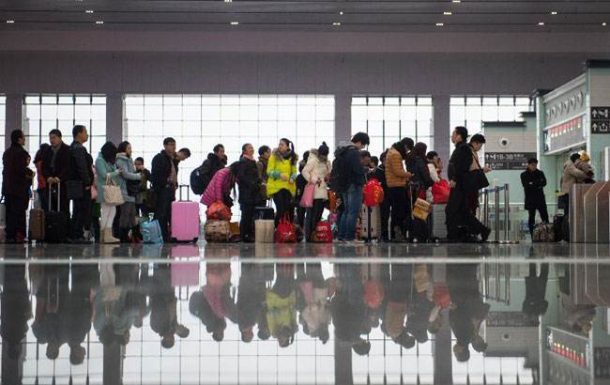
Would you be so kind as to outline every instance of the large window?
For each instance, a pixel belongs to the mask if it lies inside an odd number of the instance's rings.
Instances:
[[[426,96],[369,97],[352,97],[352,133],[363,131],[368,133],[371,139],[369,150],[373,155],[378,156],[394,143],[405,137],[410,137],[416,142],[425,142],[431,150],[433,146],[433,109],[431,97]]]
[[[48,133],[53,129],[58,129],[62,131],[64,141],[69,144],[72,140],[72,129],[74,125],[79,124],[85,125],[88,129],[90,138],[86,146],[94,158],[106,140],[106,97],[102,95],[78,94],[37,94],[33,95],[26,95],[24,102],[24,130],[26,137],[26,146],[32,158],[42,143],[48,143]]]
[[[482,130],[482,122],[489,121],[515,121],[520,120],[520,114],[525,111],[532,111],[532,107],[527,96],[516,96],[454,96],[450,98],[450,134],[455,126],[467,126],[470,135],[481,132]]]
[[[178,148],[187,147],[192,151],[192,157],[180,166],[179,182],[188,185],[191,170],[199,166],[214,146],[219,143],[224,144],[229,163],[238,161],[243,143],[252,143],[256,150],[263,144],[275,148],[280,138],[285,137],[294,141],[296,150],[301,158],[303,152],[319,146],[325,140],[330,148],[334,148],[334,97],[326,95],[125,95],[125,112],[124,131],[126,139],[132,143],[135,156],[143,156],[149,167],[152,159],[162,148],[163,138],[170,136],[176,139]]]

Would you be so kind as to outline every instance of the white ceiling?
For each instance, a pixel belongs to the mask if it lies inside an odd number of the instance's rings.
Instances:
[[[451,0],[363,1],[303,1],[299,0],[281,1],[235,0],[229,3],[222,0],[210,1],[186,0],[0,0],[0,30],[55,29],[63,30],[120,29],[169,30],[271,30],[312,31],[423,32],[606,32],[610,27],[602,24],[610,22],[610,1],[576,0],[565,1],[525,0],[506,1],[494,0],[462,0],[459,4]],[[236,21],[240,25],[230,25]]]

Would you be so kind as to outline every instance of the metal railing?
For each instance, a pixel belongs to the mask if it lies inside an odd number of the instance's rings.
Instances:
[[[512,240],[509,234],[510,224],[510,204],[509,185],[505,184],[502,186],[498,186],[487,188],[482,190],[483,198],[483,206],[481,214],[483,223],[486,227],[491,228],[494,233],[494,239],[490,242],[499,243],[518,243],[518,241]],[[494,220],[493,226],[490,227],[490,195],[493,194],[493,204]],[[505,201],[502,202],[502,211],[501,208],[501,192]],[[503,227],[500,217],[503,212]],[[503,232],[502,240],[499,233]]]

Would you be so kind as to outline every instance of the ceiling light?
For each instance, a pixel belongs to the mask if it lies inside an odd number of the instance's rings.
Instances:
[[[453,3],[461,3],[461,0],[452,0]]]
[[[7,22],[5,23],[10,24],[14,24],[15,22],[15,20],[10,19],[5,21]]]
[[[225,3],[230,3],[233,1],[231,0],[224,0]]]
[[[440,27],[444,26],[444,23],[440,22],[438,23],[436,23],[437,28],[438,27]]]
[[[89,9],[84,12],[88,14],[93,14],[94,12],[94,10]]]
[[[602,26],[607,26],[607,23],[606,22],[602,22]]]
[[[545,23],[541,21],[541,22],[538,23],[538,26],[544,26],[545,24]]]
[[[556,15],[559,13],[557,11],[553,11],[552,10],[551,15]]]
[[[239,22],[237,21],[232,21],[231,20],[230,25],[234,26],[239,25]]]
[[[97,20],[95,23],[98,25],[103,25],[104,23],[104,21],[102,20]]]
[[[339,22],[333,22],[333,26],[341,26],[341,23]]]
[[[344,15],[344,13],[345,12],[341,11],[340,10],[339,15]]]
[[[442,13],[444,14],[442,15],[449,16],[453,14],[451,11],[446,11]]]

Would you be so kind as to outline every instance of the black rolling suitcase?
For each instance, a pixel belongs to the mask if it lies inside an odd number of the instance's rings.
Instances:
[[[269,205],[267,206],[259,206],[255,207],[255,211],[254,216],[255,220],[274,220],[275,218],[275,213],[273,208]]]
[[[52,186],[49,186],[49,210],[46,214],[45,223],[46,227],[45,232],[45,242],[50,243],[61,243],[66,241],[68,233],[69,223],[69,219],[66,213],[62,212],[60,208],[61,200],[61,191],[60,184],[57,184],[57,211],[52,211]]]

